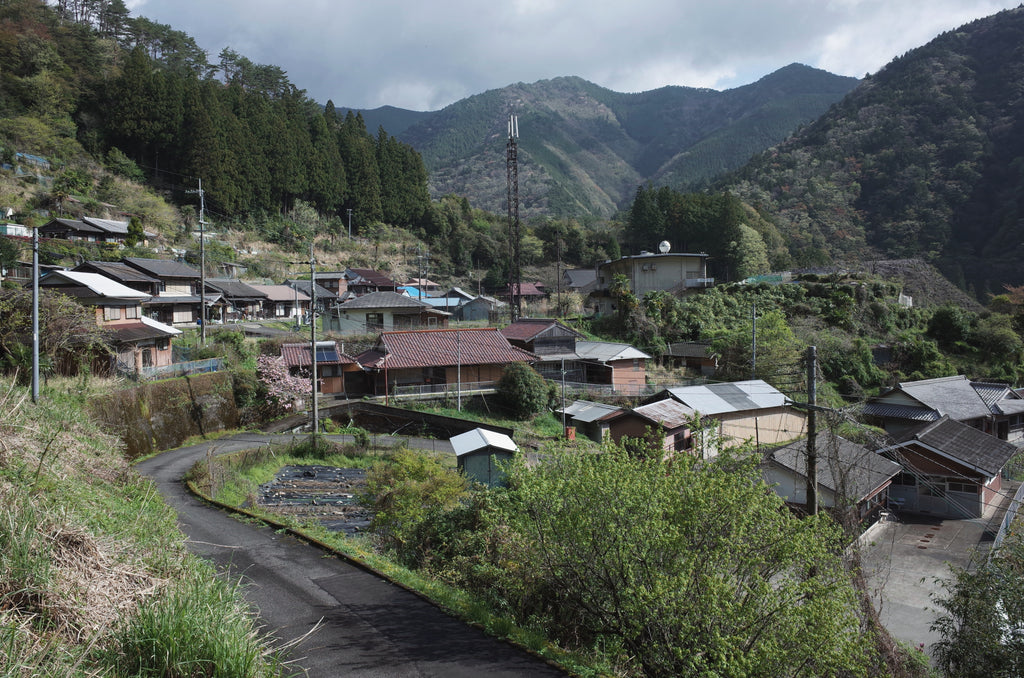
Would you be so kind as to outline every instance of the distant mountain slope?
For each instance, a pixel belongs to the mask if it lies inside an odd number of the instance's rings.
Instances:
[[[358,109],[342,107],[336,108],[343,117],[348,111],[360,113],[363,117],[366,128],[370,133],[376,135],[378,129],[382,127],[391,135],[396,137],[413,125],[431,116],[433,112],[421,112],[389,106],[384,106],[374,109]]]
[[[1016,8],[968,24],[898,58],[863,83],[823,117],[783,144],[761,155],[723,184],[776,220],[797,263],[813,263],[830,258],[925,257],[955,282],[978,292],[999,292],[1003,283],[1024,283],[1024,118],[1024,9]]]
[[[498,212],[505,210],[507,119],[511,112],[519,116],[519,159],[521,212],[525,217],[535,213],[608,216],[629,204],[638,185],[649,182],[688,188],[741,165],[755,153],[781,141],[801,125],[813,121],[859,82],[794,63],[750,85],[722,92],[673,86],[637,94],[616,93],[573,76],[526,84],[521,83],[469,97],[425,117],[401,132],[384,128],[419,151],[430,173],[430,191],[435,197],[449,193],[468,196],[474,206]]]

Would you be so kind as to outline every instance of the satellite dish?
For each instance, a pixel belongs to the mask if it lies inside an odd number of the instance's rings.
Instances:
[[[659,243],[658,249],[659,248],[660,253],[665,254],[669,252],[671,246],[668,240],[664,240]]]

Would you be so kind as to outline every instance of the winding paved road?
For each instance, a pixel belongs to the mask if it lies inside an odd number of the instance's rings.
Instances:
[[[321,622],[321,626],[292,652],[296,664],[313,677],[473,677],[538,677],[567,675],[539,659],[454,619],[412,593],[296,539],[268,528],[242,522],[190,494],[181,479],[189,467],[212,451],[217,455],[265,445],[272,441],[285,444],[291,436],[243,434],[164,453],[136,464],[140,473],[153,478],[166,501],[177,510],[180,527],[189,539],[190,550],[244,581],[246,598],[257,610],[264,630],[283,643],[301,637]]]

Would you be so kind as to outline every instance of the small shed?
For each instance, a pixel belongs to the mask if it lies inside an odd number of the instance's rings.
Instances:
[[[504,472],[499,468],[500,464],[509,462],[519,448],[508,435],[481,428],[477,428],[450,438],[450,442],[457,457],[457,468],[471,480],[482,483],[490,487],[503,485],[505,481]]]

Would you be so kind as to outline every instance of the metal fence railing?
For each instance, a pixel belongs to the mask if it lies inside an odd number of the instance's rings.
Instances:
[[[392,396],[439,395],[447,395],[456,396],[461,390],[462,394],[496,389],[497,381],[485,381],[481,382],[469,382],[437,384],[398,386],[392,388]]]
[[[1018,488],[1004,517],[993,543],[993,551],[999,548],[1008,533],[1010,526],[1018,516],[1022,503],[1024,503],[1024,482]]]
[[[212,359],[174,363],[170,365],[162,366],[145,367],[141,368],[140,377],[147,379],[164,379],[223,370],[224,362],[222,358],[210,358]]]

